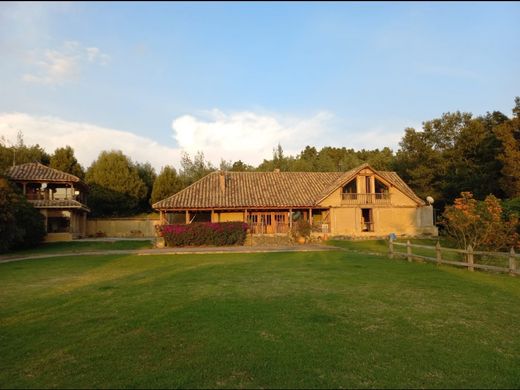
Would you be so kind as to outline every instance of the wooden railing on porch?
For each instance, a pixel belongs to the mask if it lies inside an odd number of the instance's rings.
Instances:
[[[347,204],[390,204],[390,193],[342,193],[342,203]]]

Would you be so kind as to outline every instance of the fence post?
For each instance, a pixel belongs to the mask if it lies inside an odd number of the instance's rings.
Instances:
[[[407,258],[408,262],[411,262],[412,260],[412,249],[410,241],[411,240],[407,240],[406,248],[407,250]]]
[[[510,275],[514,275],[516,270],[516,264],[514,247],[511,247],[511,249],[509,255],[509,271]]]
[[[474,271],[474,267],[473,266],[474,262],[473,249],[471,245],[468,245],[466,253],[467,253],[467,257],[468,269],[470,271]]]
[[[437,265],[441,265],[442,261],[441,246],[439,241],[438,240],[435,247],[436,255]]]
[[[390,259],[393,259],[394,257],[394,252],[393,241],[391,237],[389,239],[389,253],[388,255]]]

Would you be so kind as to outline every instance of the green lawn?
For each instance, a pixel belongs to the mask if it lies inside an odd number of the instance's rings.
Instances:
[[[151,240],[119,240],[115,239],[110,241],[85,241],[79,240],[59,242],[44,243],[35,248],[19,250],[17,250],[2,254],[0,258],[17,257],[32,255],[84,252],[97,251],[123,250],[144,249],[148,249],[152,248],[152,244]]]
[[[325,252],[147,256],[128,256],[116,255],[67,257],[0,264],[0,388],[66,387],[71,388],[154,388],[158,387],[279,388],[399,387],[416,388],[520,388],[520,278],[468,271],[447,266],[413,263],[357,253]]]

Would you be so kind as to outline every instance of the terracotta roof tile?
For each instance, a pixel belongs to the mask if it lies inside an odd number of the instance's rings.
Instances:
[[[60,171],[46,166],[40,163],[27,163],[11,167],[7,170],[6,175],[12,180],[35,181],[58,182],[82,182],[77,176]]]
[[[28,200],[35,208],[78,208],[86,210],[86,211],[90,211],[87,206],[77,201],[73,200]]]
[[[176,209],[241,208],[270,207],[274,208],[291,207],[312,207],[329,194],[352,178],[362,169],[366,167],[371,168],[366,163],[361,166],[348,172],[225,172],[225,187],[223,192],[220,187],[220,172],[214,172],[204,177],[190,186],[169,197],[154,204],[154,209]],[[424,203],[413,192],[394,172],[378,172],[374,171],[420,204]]]

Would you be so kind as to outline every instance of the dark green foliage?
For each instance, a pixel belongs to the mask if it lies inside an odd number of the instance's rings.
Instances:
[[[41,147],[37,144],[32,146],[25,146],[23,139],[23,134],[19,131],[16,144],[13,144],[3,137],[0,137],[0,173],[4,173],[6,169],[14,165],[18,165],[26,163],[39,162],[45,165],[48,165],[50,161],[50,155]]]
[[[215,167],[209,162],[205,160],[203,152],[198,152],[192,160],[188,153],[183,152],[181,156],[181,165],[180,176],[185,188],[210,173],[215,171]]]
[[[164,166],[155,181],[154,180],[153,189],[151,193],[150,202],[151,205],[172,195],[180,191],[183,187],[183,183],[176,171],[174,167],[170,166]]]
[[[54,153],[51,157],[49,166],[53,168],[76,176],[83,180],[85,175],[84,169],[78,162],[74,154],[74,149],[69,146],[65,146],[67,147],[57,148]]]
[[[137,167],[133,164],[131,160],[120,151],[102,151],[98,158],[89,168],[86,174],[86,181],[90,188],[88,203],[92,211],[91,216],[128,215],[134,213],[140,201],[146,199],[147,189],[146,185],[140,177]]]
[[[160,234],[164,237],[167,247],[182,246],[197,246],[210,245],[218,246],[243,245],[246,237],[247,228],[247,224],[240,222],[224,222],[220,223],[202,222],[195,222],[190,224],[166,225],[159,226]]]
[[[138,209],[139,212],[151,212],[151,199],[152,192],[157,175],[154,169],[149,162],[145,163],[146,164],[137,163],[136,166],[140,178],[146,186],[146,194],[144,198],[139,202]]]
[[[43,215],[28,202],[22,194],[10,183],[5,179],[0,177],[0,252],[5,252],[11,249],[32,247],[40,243],[46,235]]]

